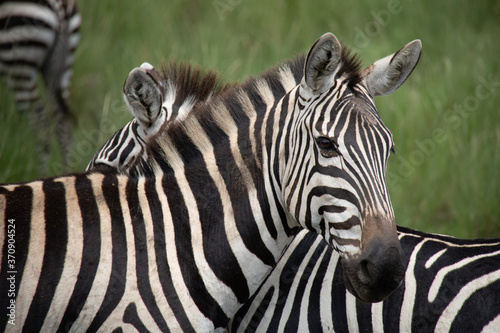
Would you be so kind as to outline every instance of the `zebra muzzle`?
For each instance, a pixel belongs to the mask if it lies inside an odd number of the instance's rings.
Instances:
[[[348,291],[358,298],[363,301],[372,303],[381,301],[388,297],[400,284],[404,276],[406,268],[403,262],[402,251],[398,240],[390,241],[376,237],[371,240],[363,249],[361,253],[355,256],[345,257],[341,259],[345,284]]]

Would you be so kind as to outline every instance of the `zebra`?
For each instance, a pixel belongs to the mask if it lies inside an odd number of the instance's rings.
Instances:
[[[391,206],[384,180],[386,163],[393,145],[391,133],[383,124],[373,104],[373,96],[391,93],[403,83],[417,64],[421,51],[421,41],[410,42],[397,53],[380,60],[361,72],[357,59],[329,32],[315,42],[307,54],[284,63],[195,107],[184,119],[147,141],[148,161],[138,160],[139,167],[148,166],[146,175],[134,177],[110,172],[92,172],[0,187],[0,213],[2,224],[0,279],[15,282],[0,285],[0,294],[9,295],[11,287],[14,296],[0,299],[0,306],[14,306],[14,317],[1,317],[0,328],[10,324],[7,320],[15,320],[16,328],[54,330],[222,331],[237,310],[257,289],[296,234],[303,228],[317,232],[340,253],[346,288],[361,300],[375,302],[384,299],[400,284],[405,270]],[[146,101],[136,94],[138,104]]]
[[[0,75],[4,77],[8,88],[13,91],[17,109],[22,112],[30,112],[31,122],[39,137],[43,172],[47,172],[48,154],[50,139],[46,131],[51,125],[49,120],[54,117],[56,125],[56,132],[66,168],[70,165],[70,158],[73,124],[73,118],[69,106],[69,90],[75,51],[79,41],[79,33],[81,18],[74,0],[38,0],[26,1],[0,1]],[[40,77],[43,81],[46,98],[46,103],[42,101],[38,88]],[[44,104],[50,105],[53,109],[52,113]]]
[[[463,240],[447,236],[426,233],[398,226],[399,237],[408,268],[401,286],[382,302],[372,304],[361,302],[345,291],[339,256],[315,233],[300,231],[271,273],[250,300],[242,306],[232,319],[228,327],[230,332],[433,332],[498,332],[500,323],[500,239]]]
[[[186,63],[178,63],[172,61],[161,69],[161,73],[148,63],[144,63],[130,72],[124,85],[124,98],[130,111],[135,118],[119,130],[99,149],[87,166],[86,171],[110,169],[127,174],[132,170],[130,166],[137,164],[136,159],[147,160],[147,154],[145,150],[147,140],[167,127],[176,120],[181,121],[193,109],[194,105],[207,101],[213,96],[221,93],[230,87],[230,84],[224,83],[220,80],[217,73],[212,71],[203,71]],[[141,87],[152,87],[149,91]]]
[[[269,332],[295,331],[372,332],[431,332],[465,331],[470,332],[494,332],[500,325],[500,303],[495,296],[500,294],[500,240],[467,240],[432,234],[397,226],[406,264],[410,267],[407,271],[401,286],[384,301],[377,304],[368,304],[355,299],[350,293],[346,293],[338,253],[331,249],[321,236],[309,231],[301,231],[294,239],[271,273],[250,300],[245,303],[231,320],[228,329],[232,332],[264,331]],[[127,173],[127,165],[116,166],[115,161],[107,161],[103,157],[102,161],[122,172]],[[170,117],[164,122],[172,122],[175,117]],[[135,109],[146,114],[147,109]],[[137,72],[132,71],[127,81]],[[167,125],[160,130],[168,130]],[[168,72],[163,73],[168,78]]]

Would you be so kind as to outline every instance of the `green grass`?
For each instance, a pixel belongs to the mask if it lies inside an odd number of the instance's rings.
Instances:
[[[80,1],[83,23],[72,83],[72,105],[78,121],[75,133],[75,144],[71,167],[75,171],[82,171],[99,146],[117,129],[131,119],[122,101],[121,89],[128,72],[146,60],[156,66],[171,58],[186,60],[218,71],[228,80],[242,80],[300,52],[306,51],[319,36],[329,30],[360,54],[366,65],[397,50],[406,43],[418,37],[423,43],[423,54],[419,65],[404,86],[391,96],[376,99],[379,111],[387,126],[393,131],[397,153],[391,157],[388,172],[388,184],[398,223],[430,232],[438,232],[463,237],[500,237],[500,66],[498,37],[500,33],[500,4],[496,1],[426,1],[396,0],[350,2],[334,1],[313,2],[307,1],[222,0],[218,1],[152,1],[113,0],[109,1]],[[12,105],[12,98],[2,84],[0,93],[0,182],[27,181],[41,176],[34,132],[25,126],[25,116],[18,114]],[[61,161],[56,145],[52,144],[52,159],[56,166]],[[58,173],[58,167],[49,169],[51,174]]]

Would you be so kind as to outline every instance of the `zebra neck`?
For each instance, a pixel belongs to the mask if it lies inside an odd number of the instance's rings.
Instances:
[[[171,173],[180,174],[194,170],[203,169],[200,174],[204,174],[215,184],[213,191],[220,193],[227,192],[227,197],[234,198],[234,193],[240,196],[249,196],[251,201],[243,210],[249,212],[261,211],[258,215],[267,217],[264,222],[272,238],[278,240],[283,233],[288,239],[299,225],[287,217],[283,205],[281,184],[282,172],[279,167],[282,163],[284,141],[288,140],[286,125],[292,119],[297,88],[302,76],[304,57],[301,56],[225,92],[221,95],[197,106],[182,121],[172,124],[168,131],[161,132],[152,141],[148,148],[148,160],[141,164],[140,168],[151,168],[154,175],[159,170],[167,174]],[[204,183],[203,177],[199,177],[200,183]]]
[[[245,182],[232,176],[236,171],[228,169],[215,169],[212,163],[201,164],[175,168],[173,173],[165,174],[152,179],[140,178],[137,186],[132,179],[126,187],[132,190],[136,185],[139,193],[151,191],[149,202],[153,201],[153,191],[158,194],[159,205],[148,205],[152,216],[163,216],[162,221],[153,220],[152,224],[160,230],[165,230],[165,248],[169,266],[179,271],[184,277],[185,288],[189,291],[193,303],[197,305],[206,317],[210,318],[217,326],[233,316],[240,305],[246,302],[270,272],[291,239],[283,230],[273,230],[281,225],[267,222],[273,221],[269,206],[257,194],[263,192],[249,181]],[[202,283],[207,289],[205,297],[195,292]],[[161,213],[150,207],[161,206]],[[237,168],[229,162],[226,167]],[[168,255],[173,253],[177,253],[179,258]],[[132,192],[126,197],[134,197]]]
[[[253,292],[275,264],[298,226],[288,216],[283,207],[278,166],[281,158],[281,143],[285,138],[287,109],[293,98],[286,97],[298,84],[299,77],[293,73],[303,68],[300,59],[295,63],[296,70],[284,65],[267,76],[262,76],[230,90],[206,103],[197,106],[182,121],[171,124],[168,130],[157,135],[148,146],[148,164],[152,166],[152,176],[162,179],[162,190],[169,207],[169,214],[176,225],[189,226],[178,239],[190,239],[193,253],[203,253],[209,262],[205,267],[214,267],[213,275],[201,273],[206,284],[217,286],[219,282],[213,282],[214,275],[226,285],[221,287],[227,297],[236,299],[236,303],[242,303]],[[248,281],[244,287],[238,281]],[[179,250],[181,254],[190,249]],[[214,264],[224,262],[228,265]]]
[[[262,280],[270,271],[289,242],[297,226],[291,223],[282,205],[282,198],[277,166],[281,157],[277,142],[281,141],[284,112],[267,84],[260,82],[258,86],[259,94],[264,102],[255,107],[250,101],[249,95],[239,92],[238,112],[234,105],[220,102],[213,104],[209,114],[188,116],[182,123],[182,127],[173,128],[158,141],[157,149],[148,153],[151,161],[156,161],[155,174],[163,173],[163,184],[170,189],[165,190],[168,198],[172,197],[169,191],[173,187],[173,193],[180,193],[187,205],[182,211],[171,212],[172,217],[189,216],[188,225],[199,223],[202,235],[210,235],[205,239],[201,239],[202,247],[208,256],[221,255],[216,261],[230,263],[227,271],[223,270],[215,276],[233,276],[235,281],[248,281],[244,291],[236,291],[236,299],[241,303],[254,292]],[[237,285],[242,283],[235,283],[233,290],[238,290]],[[191,239],[195,235],[191,229]],[[178,208],[170,205],[171,210]]]

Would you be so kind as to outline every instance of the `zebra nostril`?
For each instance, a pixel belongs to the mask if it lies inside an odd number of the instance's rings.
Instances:
[[[369,260],[362,260],[359,265],[358,274],[357,274],[359,279],[362,284],[367,285],[371,283],[372,282],[372,278],[370,272],[370,267],[368,266],[372,265],[367,261]]]

